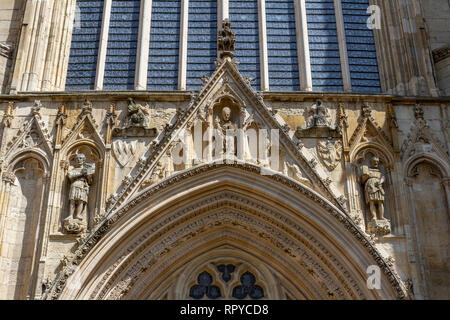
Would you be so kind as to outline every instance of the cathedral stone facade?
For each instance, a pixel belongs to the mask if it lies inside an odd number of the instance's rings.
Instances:
[[[382,1],[376,0],[181,0],[1,0],[0,5],[0,175],[0,299],[450,299],[450,291],[450,178],[450,24],[450,6],[447,0]]]

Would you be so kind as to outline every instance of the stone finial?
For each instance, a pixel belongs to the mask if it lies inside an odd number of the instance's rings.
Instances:
[[[6,127],[11,127],[12,123],[12,121],[14,118],[14,112],[15,104],[13,101],[9,101],[11,102],[8,102],[8,108],[3,118],[3,125]]]
[[[93,106],[91,102],[90,101],[86,99],[84,103],[83,103],[81,116],[89,114],[93,115],[92,114]]]
[[[371,108],[369,104],[368,103],[364,103],[362,106],[361,113],[364,118],[370,118],[371,116],[372,109]]]
[[[231,29],[231,24],[229,20],[230,19],[224,19],[222,23],[222,28],[218,33],[218,50],[220,53],[220,58],[223,59],[227,57],[232,58],[234,57],[234,54],[232,53],[235,49],[235,34]]]
[[[35,99],[34,104],[31,110],[32,115],[40,117],[40,110],[42,107],[41,101],[40,100],[36,100]]]

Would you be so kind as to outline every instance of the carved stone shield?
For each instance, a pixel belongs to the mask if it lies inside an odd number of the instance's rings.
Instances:
[[[325,166],[330,170],[334,170],[339,163],[342,157],[342,144],[340,140],[333,141],[330,139],[325,140],[318,141],[317,148],[317,152],[319,157]]]
[[[137,142],[136,140],[132,141],[117,140],[113,142],[113,152],[115,157],[118,162],[122,167],[126,166],[129,162],[134,156],[136,152],[137,146]]]

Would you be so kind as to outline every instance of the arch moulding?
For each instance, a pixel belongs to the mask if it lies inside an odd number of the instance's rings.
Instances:
[[[342,211],[312,189],[280,174],[265,176],[260,174],[261,168],[255,165],[236,163],[230,164],[210,163],[200,165],[178,173],[142,191],[109,215],[62,261],[58,275],[44,297],[48,299],[178,299],[188,291],[186,286],[193,281],[196,272],[208,264],[210,269],[218,261],[240,261],[264,279],[265,298],[325,299],[403,299],[408,297],[405,287],[397,275],[385,261],[366,234]],[[367,277],[366,270],[369,265],[377,265],[381,271],[381,290],[369,290],[366,285]]]

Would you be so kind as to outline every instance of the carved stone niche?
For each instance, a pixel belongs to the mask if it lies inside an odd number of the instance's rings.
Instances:
[[[327,108],[319,98],[313,105],[306,108],[305,113],[305,118],[306,126],[303,128],[299,126],[296,131],[295,134],[298,139],[305,138],[340,138],[341,134],[339,128],[332,125],[331,117]]]
[[[113,137],[156,137],[158,133],[157,128],[150,128],[150,110],[148,105],[142,105],[137,103],[131,98],[129,98],[126,116],[121,127],[114,127],[112,133]]]
[[[95,220],[95,216],[99,214],[96,210],[98,210],[99,188],[100,171],[102,163],[99,153],[92,147],[85,145],[74,147],[69,153],[63,169],[63,177],[64,181],[62,195],[63,211],[61,215],[63,229],[63,233],[76,235],[86,233],[93,225]]]
[[[368,233],[378,235],[386,235],[391,233],[391,225],[390,220],[385,216],[389,216],[393,209],[392,188],[392,181],[387,162],[380,152],[374,149],[369,149],[361,150],[356,159],[357,179],[359,187],[360,204],[366,223],[366,229]]]

